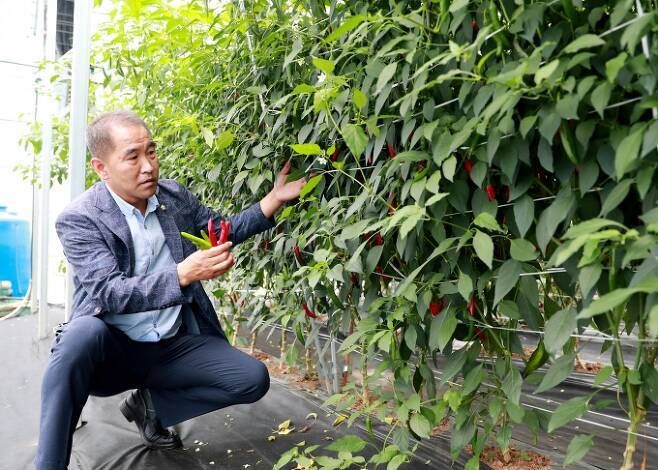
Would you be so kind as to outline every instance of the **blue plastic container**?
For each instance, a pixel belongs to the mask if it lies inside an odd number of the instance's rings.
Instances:
[[[31,275],[31,248],[30,225],[28,221],[20,218],[14,213],[8,211],[6,206],[0,204],[0,283],[7,281],[11,282],[12,296],[17,297],[23,297],[27,292]]]

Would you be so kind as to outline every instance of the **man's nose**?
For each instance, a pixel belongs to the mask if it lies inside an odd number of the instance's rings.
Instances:
[[[154,166],[153,162],[148,159],[150,158],[144,157],[142,158],[141,167],[141,172],[144,173],[149,173],[153,172],[154,168]]]

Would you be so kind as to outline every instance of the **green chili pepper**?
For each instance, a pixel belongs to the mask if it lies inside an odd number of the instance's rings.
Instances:
[[[197,248],[202,249],[207,249],[211,247],[211,243],[207,240],[206,239],[197,237],[186,232],[181,232],[181,235],[185,238],[191,241]],[[205,234],[206,233],[202,231],[202,236],[207,234]]]

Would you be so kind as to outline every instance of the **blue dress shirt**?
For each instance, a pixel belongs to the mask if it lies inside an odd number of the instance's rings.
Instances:
[[[172,265],[176,264],[166,243],[162,229],[155,211],[159,204],[156,195],[151,196],[148,200],[147,207],[144,217],[139,210],[122,199],[107,186],[108,190],[118,205],[126,220],[133,240],[135,261],[133,276],[143,275],[164,270]],[[163,309],[126,314],[120,312],[106,313],[103,317],[105,322],[121,330],[132,340],[146,342],[154,342],[174,336],[177,332],[182,322],[181,311],[181,304]]]

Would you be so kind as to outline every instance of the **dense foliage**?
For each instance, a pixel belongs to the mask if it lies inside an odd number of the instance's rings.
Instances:
[[[507,449],[513,425],[524,424],[536,432],[556,430],[594,407],[598,386],[619,388],[635,431],[651,401],[658,403],[658,377],[654,339],[658,334],[658,220],[656,175],[658,124],[655,118],[658,45],[656,5],[642,1],[648,13],[640,14],[634,1],[523,1],[501,0],[329,2],[245,1],[245,12],[236,1],[225,5],[198,1],[164,9],[158,1],[134,0],[119,3],[111,22],[96,36],[94,101],[98,108],[129,106],[145,116],[159,142],[164,174],[189,185],[203,200],[230,213],[252,204],[271,187],[275,173],[289,157],[310,178],[301,200],[279,214],[277,229],[244,244],[239,264],[218,294],[263,287],[268,299],[245,295],[239,311],[253,329],[280,323],[297,331],[297,345],[313,345],[321,325],[338,336],[348,336],[342,348],[362,350],[368,382],[388,380],[391,386],[368,390],[368,383],[347,388],[337,399],[368,401],[360,414],[386,419],[393,429],[391,444],[374,461],[401,464],[417,436],[423,438],[448,415],[452,416],[451,445],[454,456],[471,443],[474,455],[468,466],[474,469],[488,437]],[[573,371],[578,344],[574,335],[590,327],[605,333],[612,366],[601,370],[591,394],[566,401],[550,417],[521,405],[523,384],[541,393],[556,386]],[[543,338],[520,369],[511,354],[524,354],[519,334],[523,328],[543,332]],[[570,445],[566,461],[582,458],[593,438],[580,436]],[[624,357],[621,342],[632,333],[642,339],[636,357]],[[629,432],[626,468],[630,468],[636,438]],[[367,364],[378,354],[383,360],[368,374]],[[337,462],[317,460],[316,465],[331,469]],[[237,308],[240,300],[235,294],[223,296]],[[432,369],[438,359],[442,366],[438,381]],[[289,348],[289,359],[295,360],[298,348]]]

